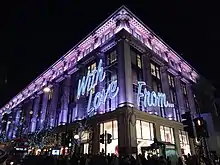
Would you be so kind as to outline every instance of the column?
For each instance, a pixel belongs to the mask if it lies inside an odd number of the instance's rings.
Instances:
[[[143,73],[143,77],[144,83],[145,81],[147,85],[147,89],[150,90],[152,89],[152,80],[151,71],[150,62],[150,58],[151,58],[149,53],[145,53],[144,55],[143,53],[142,59]]]
[[[34,100],[33,112],[33,116],[31,120],[32,124],[31,122],[31,131],[32,133],[36,131],[37,118],[38,114],[39,105],[40,101],[40,97],[38,96],[36,96],[36,98]]]
[[[118,96],[119,100],[118,104],[122,106],[123,105],[133,104],[133,89],[132,78],[131,61],[130,50],[130,46],[128,42],[124,39],[124,35],[122,39],[117,43],[117,48],[118,66],[118,78],[119,94]]]
[[[93,130],[92,145],[92,153],[94,154],[99,153],[100,150],[99,149],[100,144],[99,144],[100,126],[99,124],[95,124],[92,126]]]
[[[15,129],[13,131],[13,136],[12,134],[13,138],[14,138],[18,137],[17,136],[18,127],[20,127],[20,120],[19,122],[21,110],[20,108],[16,108],[14,109],[15,113],[15,124],[14,122],[15,126]]]
[[[56,111],[57,109],[58,96],[59,92],[59,86],[58,84],[54,84],[53,87],[53,92],[49,107],[49,111],[48,109],[50,115],[49,115],[50,117],[48,121],[49,123],[49,125],[51,128],[55,126]]]
[[[181,76],[176,76],[175,79],[175,83],[177,96],[178,106],[180,114],[180,115],[184,113],[185,113],[185,108],[184,104],[183,91],[181,85]]]
[[[30,112],[32,111],[33,101],[34,100],[31,100],[27,103],[26,110],[25,110],[27,114],[26,116],[25,123],[25,133],[29,133],[31,129],[30,125],[31,121],[31,116]]]
[[[181,155],[181,149],[179,135],[179,129],[178,128],[174,128],[174,134],[175,142],[177,150],[177,151],[179,154],[180,157]]]
[[[61,99],[61,107],[60,120],[61,118],[59,125],[65,125],[66,122],[67,124],[67,118],[69,105],[70,89],[71,77],[69,76],[68,75],[64,81],[63,86],[63,93]]]
[[[168,67],[167,66],[163,66],[160,68],[161,74],[161,81],[163,94],[164,92],[166,95],[166,97],[169,103],[170,102],[171,104],[170,92],[168,79],[168,75],[167,71]],[[162,117],[165,117],[171,120],[175,119],[174,118],[173,108],[166,107],[164,110],[165,111],[164,114],[161,114]]]
[[[3,117],[2,113],[0,113],[0,135],[2,132],[2,117]]]
[[[14,122],[13,119],[13,113],[12,111],[9,115],[8,126],[8,139],[12,139],[13,129]]]
[[[188,84],[186,85],[187,95],[189,103],[190,110],[192,115],[196,115],[196,109],[195,102],[192,89],[192,84]]]
[[[43,96],[42,104],[41,108],[40,123],[40,128],[43,129],[46,125],[48,123],[44,123],[46,122],[45,119],[47,106],[48,100],[48,93],[44,93]]]
[[[136,127],[136,117],[133,112],[133,108],[131,107],[122,107],[123,110],[121,110],[122,112],[118,117],[118,135],[119,139],[118,143],[119,149],[119,154],[121,155],[132,154],[136,154],[137,152],[137,144]]]

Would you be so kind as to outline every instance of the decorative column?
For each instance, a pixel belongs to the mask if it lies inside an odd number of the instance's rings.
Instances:
[[[151,68],[150,64],[151,66],[151,55],[148,51],[147,53],[143,54],[142,59],[143,76],[143,80],[146,84],[146,87],[148,91],[152,91],[152,81]],[[153,108],[155,107],[149,107],[151,106],[147,107],[144,108],[145,112],[153,112]]]
[[[118,79],[119,93],[118,98],[119,96],[119,103],[118,101],[119,106],[127,105],[132,104],[133,106],[133,93],[132,74],[131,63],[130,46],[128,42],[127,42],[123,33],[121,33],[121,37],[122,39],[118,41],[117,46],[118,68]]]
[[[168,67],[167,66],[163,66],[160,68],[162,88],[163,93],[167,94],[166,95],[166,97],[169,103],[170,102],[171,104],[170,92],[168,79],[168,75],[167,71]],[[169,118],[167,119],[173,120],[174,118],[173,108],[165,107],[164,113],[163,115],[163,111],[161,115],[163,117]]]
[[[146,82],[147,86],[147,89],[150,90],[152,89],[152,79],[151,72],[150,59],[151,59],[150,55],[151,57],[150,53],[145,53],[144,55],[143,53],[142,59],[143,75],[143,81]]]
[[[31,100],[27,103],[26,110],[25,109],[26,113],[25,126],[25,133],[29,133],[31,129],[30,125],[31,121],[31,116],[30,112],[32,111],[33,104],[33,100]]]
[[[100,130],[100,124],[97,124],[97,123],[93,125],[93,133],[92,137],[93,135],[92,140],[92,153],[97,154],[95,153],[99,153],[100,149],[99,151],[100,143],[99,145]]]
[[[181,114],[185,113],[185,108],[184,104],[183,91],[181,85],[181,76],[176,76],[175,79],[175,84],[176,88],[177,98],[178,103],[179,113]]]
[[[1,122],[0,127],[0,135],[2,132],[2,118],[3,116],[1,111],[0,114],[0,124]]]
[[[107,70],[104,70],[104,71],[106,75],[106,77],[104,81],[100,82],[98,82],[97,89],[100,93],[104,88],[105,90],[105,85],[106,85],[108,80],[107,78],[107,74],[108,76]],[[101,104],[102,105],[98,108],[97,112],[94,113],[97,114],[95,113],[102,114],[106,112],[108,112],[108,108],[107,110],[105,104]],[[99,59],[96,64],[97,66],[99,62],[101,59],[102,61],[102,67],[105,68],[106,64],[105,57],[104,59],[104,54],[103,52],[99,54]],[[106,104],[109,108],[109,101],[110,101],[112,100],[108,100],[107,99]],[[111,77],[110,78],[111,80]]]
[[[40,121],[39,124],[40,122],[40,127],[41,129],[44,128],[45,124],[44,126],[46,113],[48,98],[48,93],[44,93],[43,96],[42,104],[41,109]]]
[[[196,115],[196,111],[195,100],[193,94],[192,88],[192,84],[187,84],[186,86],[188,101],[189,101],[189,105],[191,113],[193,116]]]
[[[64,81],[63,86],[63,93],[61,99],[61,106],[60,121],[59,125],[65,125],[66,122],[67,124],[67,118],[69,105],[70,89],[71,77],[69,74]]]
[[[34,100],[33,112],[33,116],[31,120],[32,124],[31,122],[31,131],[32,133],[36,131],[37,118],[38,114],[39,106],[40,102],[40,98],[41,97],[37,96],[36,97]]]
[[[58,97],[59,91],[59,86],[58,84],[54,84],[53,87],[53,92],[49,107],[49,111],[48,109],[50,115],[49,115],[50,117],[48,121],[49,123],[49,125],[52,129],[55,125],[56,112],[57,108]]]
[[[178,128],[174,128],[174,137],[177,150],[177,153],[181,154],[181,149],[179,135],[179,129]]]
[[[15,129],[13,131],[13,136],[12,134],[13,138],[16,138],[18,129],[19,126],[20,128],[20,120],[19,122],[20,118],[21,108],[16,108],[14,109],[15,113],[15,124],[14,122],[15,126]]]
[[[7,136],[8,134],[8,139],[12,139],[13,131],[14,122],[13,117],[13,113],[12,111],[9,115],[8,126],[8,132]]]
[[[118,116],[118,133],[119,139],[118,143],[119,149],[119,153],[120,155],[135,154],[137,153],[137,145],[136,126],[136,117],[133,111],[134,111],[133,107],[122,107],[121,110],[122,113]]]

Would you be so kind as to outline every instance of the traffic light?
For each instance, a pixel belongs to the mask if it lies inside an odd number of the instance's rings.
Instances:
[[[100,143],[104,144],[105,139],[104,138],[104,134],[101,134],[100,137],[100,141],[99,139]]]
[[[112,141],[112,135],[108,133],[107,136],[107,144],[110,144]]]
[[[195,138],[194,132],[193,123],[190,111],[189,111],[185,112],[185,113],[181,115],[182,119],[182,122],[184,126],[184,131],[188,132],[188,136],[191,138]]]
[[[208,138],[209,136],[207,128],[207,122],[201,117],[197,117],[199,118],[195,118],[194,121],[196,132],[198,140],[200,137],[204,137]]]

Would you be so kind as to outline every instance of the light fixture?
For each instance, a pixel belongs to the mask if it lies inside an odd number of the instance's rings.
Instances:
[[[79,135],[77,133],[75,136],[74,134],[74,139],[78,140],[79,139]]]
[[[48,87],[44,87],[43,91],[46,93],[49,93],[51,91],[50,87],[46,86]]]

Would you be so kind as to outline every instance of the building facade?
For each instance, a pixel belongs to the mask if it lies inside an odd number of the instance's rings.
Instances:
[[[91,152],[96,153],[105,149],[104,144],[99,143],[99,136],[106,131],[112,135],[112,143],[107,145],[107,153],[141,153],[143,148],[149,147],[155,140],[166,143],[166,155],[179,154],[194,154],[194,149],[193,142],[183,130],[183,126],[181,122],[181,114],[190,111],[194,116],[196,113],[196,109],[193,92],[191,88],[192,84],[196,82],[198,75],[195,70],[183,59],[157,36],[132,13],[126,7],[121,7],[81,42],[74,47],[10,101],[10,102],[0,109],[0,133],[9,139],[16,138],[19,134],[29,134],[47,128],[56,128],[69,125],[65,129],[71,130],[71,126],[76,122],[83,120],[88,120],[92,128],[92,141],[88,143],[86,140],[90,138],[90,134],[85,133],[81,139],[83,142],[82,149],[84,153]]]

